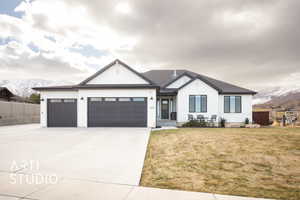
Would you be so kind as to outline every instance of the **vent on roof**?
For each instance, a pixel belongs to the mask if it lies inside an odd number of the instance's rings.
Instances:
[[[177,72],[178,71],[174,70],[173,75],[175,78],[177,76]]]

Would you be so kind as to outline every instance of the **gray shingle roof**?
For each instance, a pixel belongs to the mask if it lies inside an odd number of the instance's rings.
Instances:
[[[251,90],[236,86],[232,84],[227,83],[223,81],[218,80],[199,74],[186,70],[176,70],[176,72],[177,76],[174,76],[174,70],[151,70],[144,73],[142,74],[146,77],[151,80],[158,85],[163,89],[164,87],[180,76],[184,74],[186,74],[190,76],[195,79],[198,78],[214,88],[220,92],[218,93],[225,94],[256,94],[256,92]]]

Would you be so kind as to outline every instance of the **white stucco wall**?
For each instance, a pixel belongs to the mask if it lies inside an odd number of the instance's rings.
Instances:
[[[195,80],[178,91],[177,98],[177,122],[184,122],[188,121],[188,114],[192,114],[196,117],[197,114],[201,114],[205,116],[206,117],[210,117],[215,114],[218,115],[219,112],[218,107],[219,104],[218,91],[208,85],[202,81],[198,79]],[[207,95],[207,112],[205,113],[189,113],[189,95]]]
[[[169,88],[178,88],[185,84],[186,83],[191,80],[191,78],[187,76],[182,76],[182,77],[175,81],[171,84],[168,86],[166,87]]]
[[[76,91],[41,91],[40,95],[42,96],[39,98],[43,99],[40,104],[41,107],[40,112],[40,123],[42,127],[47,127],[47,99],[60,98],[70,98],[77,99],[78,102],[78,92]],[[78,105],[77,108],[78,110]]]
[[[228,95],[219,95],[219,116],[226,119],[226,122],[234,123],[235,122],[244,122],[247,117],[252,123],[252,95],[244,95],[234,94],[230,94]],[[242,108],[242,112],[240,113],[224,113],[224,96],[241,96]]]
[[[41,127],[47,127],[47,99],[56,98],[73,98],[77,99],[77,123],[78,127],[87,127],[87,98],[90,97],[147,97],[147,104],[148,108],[147,113],[147,127],[156,127],[156,89],[100,89],[98,90],[90,90],[68,91],[45,91],[41,92],[41,97],[43,100],[41,103]],[[83,97],[83,100],[80,98]]]
[[[177,122],[188,122],[188,114],[192,114],[196,117],[197,114],[201,114],[206,117],[210,117],[215,114],[218,116],[218,121],[221,117],[226,119],[227,122],[232,123],[239,122],[244,122],[247,117],[252,123],[252,95],[241,95],[237,94],[223,95],[219,95],[218,91],[214,89],[202,81],[197,79],[178,91],[177,100],[178,104],[177,105]],[[207,113],[189,113],[189,95],[207,95]],[[224,113],[224,96],[242,96],[242,113]]]
[[[122,65],[120,64],[115,64],[115,65],[109,68],[93,79],[88,82],[87,84],[149,84],[148,82]]]

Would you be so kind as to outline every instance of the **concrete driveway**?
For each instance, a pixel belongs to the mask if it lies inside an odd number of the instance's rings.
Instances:
[[[130,185],[138,185],[140,180],[142,170],[147,146],[150,132],[149,128],[47,128],[39,128],[38,124],[32,125],[23,125],[0,127],[0,172],[13,172],[15,173],[56,175],[61,178],[96,181],[106,183],[112,183]]]

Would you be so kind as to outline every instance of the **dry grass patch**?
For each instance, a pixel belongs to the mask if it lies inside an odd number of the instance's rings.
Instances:
[[[270,198],[295,200],[300,198],[300,128],[272,128],[250,129],[195,129],[187,128],[185,129],[156,131],[152,132],[146,158],[142,176],[141,185],[145,186],[163,188],[176,189],[223,194]]]

